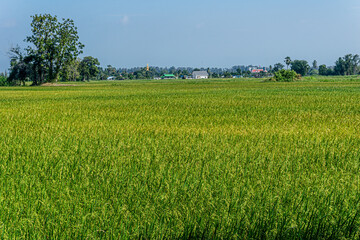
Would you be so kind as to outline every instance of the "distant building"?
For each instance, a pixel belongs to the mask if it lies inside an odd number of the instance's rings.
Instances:
[[[106,79],[108,80],[115,80],[117,78],[113,76],[111,76]]]
[[[261,73],[262,72],[266,73],[269,72],[265,69],[254,69],[250,72],[253,73]]]
[[[207,71],[194,71],[192,74],[193,79],[205,79],[209,78],[209,75]]]
[[[176,78],[174,74],[165,74],[160,78],[165,79],[176,79]]]
[[[250,71],[251,72],[255,69],[260,69],[260,66],[258,66],[250,65],[246,67],[246,71]]]

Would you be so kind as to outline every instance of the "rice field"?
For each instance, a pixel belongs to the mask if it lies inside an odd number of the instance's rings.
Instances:
[[[0,239],[360,239],[360,79],[324,79],[292,83],[267,83],[256,80],[192,80],[95,82],[59,87],[34,87],[0,88]]]

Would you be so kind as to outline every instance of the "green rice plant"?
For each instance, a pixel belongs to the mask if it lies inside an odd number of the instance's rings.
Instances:
[[[12,87],[0,88],[0,239],[99,239],[279,239],[358,239],[360,235],[360,179],[359,175],[360,161],[360,82],[345,78],[332,81],[306,81],[287,83],[275,83],[246,79],[126,81],[81,83],[62,87]]]

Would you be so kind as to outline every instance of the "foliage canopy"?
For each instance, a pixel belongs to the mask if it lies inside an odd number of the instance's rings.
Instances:
[[[64,69],[76,59],[79,54],[81,54],[84,46],[79,40],[77,29],[74,24],[74,21],[70,19],[63,19],[60,22],[57,17],[49,14],[41,14],[32,16],[31,30],[32,35],[27,37],[25,41],[32,44],[26,48],[27,56],[18,57],[12,66],[12,71],[13,71],[22,66],[22,70],[26,69],[27,73],[25,74],[33,81],[33,85],[38,85],[44,82],[49,82],[58,81],[59,76]],[[21,71],[14,71],[18,73]]]
[[[81,61],[79,66],[80,72],[81,77],[83,81],[88,80],[90,80],[91,77],[96,77],[99,72],[99,68],[98,68],[100,64],[97,58],[91,57],[92,56],[87,56]]]
[[[301,75],[304,76],[307,74],[310,68],[310,67],[307,61],[305,60],[295,60],[291,62],[291,70],[292,70]]]
[[[282,69],[274,73],[274,75],[270,80],[270,81],[283,82],[292,82],[300,79],[302,77],[294,71],[292,70],[286,70]]]

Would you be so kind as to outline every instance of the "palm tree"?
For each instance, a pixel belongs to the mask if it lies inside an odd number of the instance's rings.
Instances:
[[[290,56],[286,57],[284,62],[285,62],[287,66],[287,70],[292,61],[290,57],[288,57]]]

